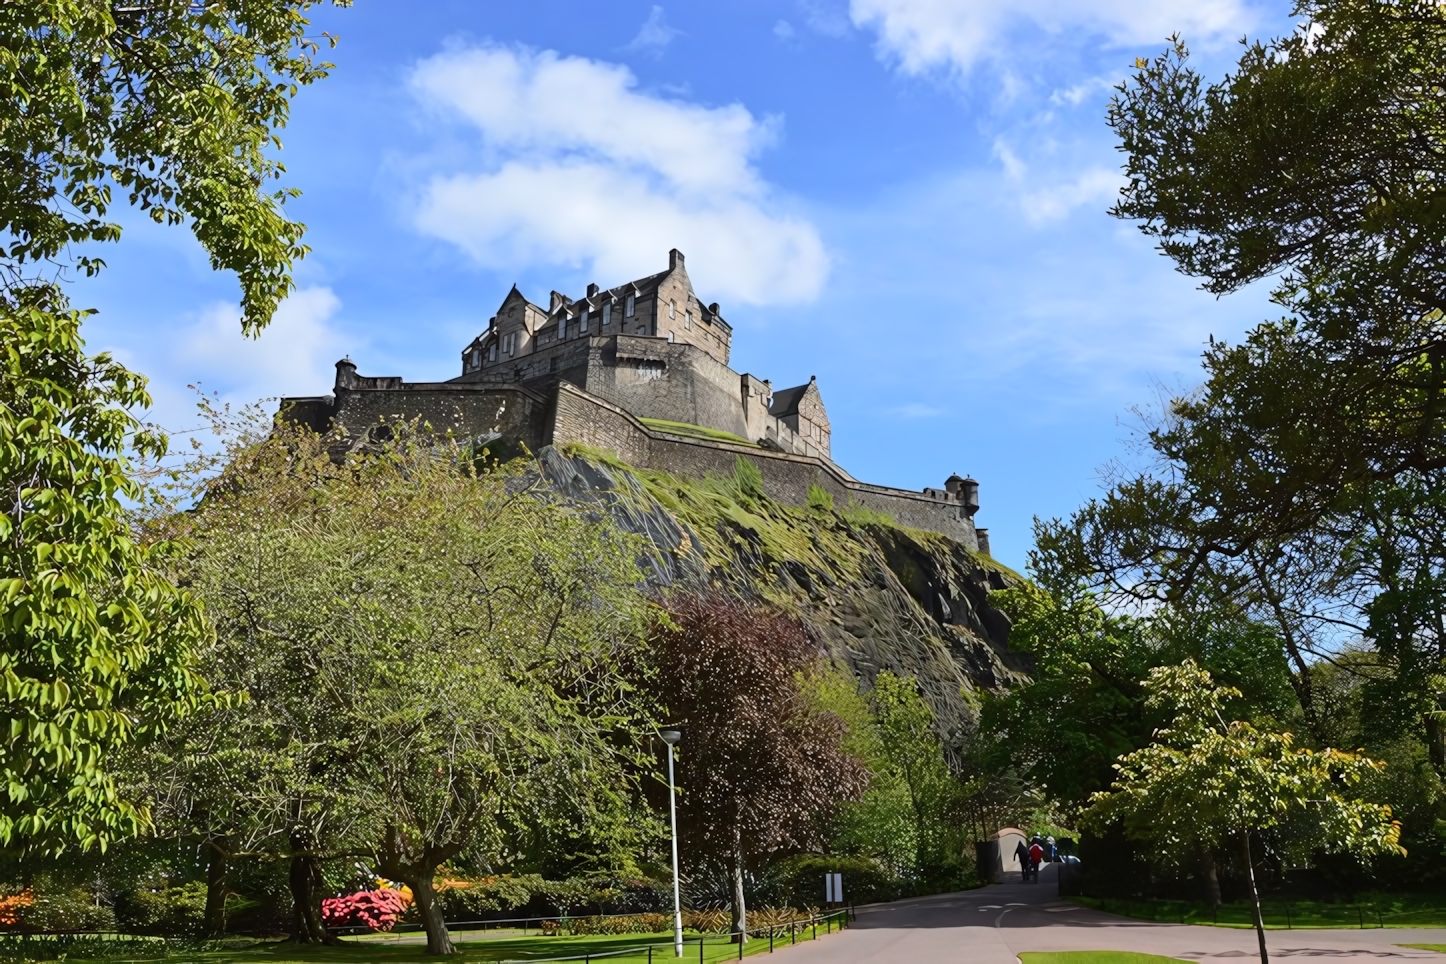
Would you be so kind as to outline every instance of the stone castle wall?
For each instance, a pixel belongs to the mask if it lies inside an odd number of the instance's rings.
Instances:
[[[937,496],[857,482],[831,462],[819,458],[765,450],[755,446],[692,439],[650,429],[620,407],[566,383],[558,385],[549,442],[558,445],[574,442],[613,452],[629,464],[699,479],[707,474],[731,475],[738,457],[747,458],[760,469],[767,497],[786,504],[805,505],[811,484],[830,493],[840,508],[852,502],[889,515],[903,525],[947,535],[972,549],[978,549],[978,539],[972,520],[962,515],[959,503]]]

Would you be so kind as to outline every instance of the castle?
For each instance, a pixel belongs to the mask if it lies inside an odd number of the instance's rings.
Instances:
[[[814,484],[833,495],[838,504],[856,503],[890,515],[903,524],[948,535],[971,548],[988,553],[987,531],[973,526],[979,493],[975,481],[952,476],[942,489],[904,490],[859,482],[831,460],[831,426],[816,381],[776,391],[770,382],[729,368],[732,331],[716,302],[705,305],[695,296],[682,253],[674,249],[667,270],[606,290],[592,283],[578,300],[553,290],[547,308],[530,302],[513,286],[485,330],[462,351],[460,375],[445,382],[407,383],[396,377],[362,377],[349,359],[339,361],[332,395],[282,399],[283,415],[322,431],[341,426],[358,444],[389,418],[419,418],[471,441],[496,447],[521,444],[534,451],[545,445],[575,442],[613,451],[630,464],[695,476],[710,472],[731,473],[737,457],[749,458],[762,472],[765,493],[779,501],[802,505]]]

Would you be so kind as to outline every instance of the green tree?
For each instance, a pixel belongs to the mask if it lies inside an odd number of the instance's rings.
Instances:
[[[942,887],[960,886],[961,856],[968,843],[965,828],[958,819],[964,788],[948,766],[932,712],[919,693],[916,681],[884,671],[877,675],[868,700],[876,722],[880,751],[876,772],[880,787],[880,796],[863,801],[877,805],[880,815],[899,828],[894,833],[909,845],[913,873],[925,884]]]
[[[0,465],[5,592],[0,598],[7,735],[0,748],[7,789],[0,809],[0,842],[54,850],[68,844],[101,845],[145,827],[146,810],[117,792],[110,758],[122,745],[154,734],[194,705],[203,690],[190,668],[189,650],[206,634],[191,597],[165,582],[152,563],[167,547],[139,548],[129,534],[123,502],[136,494],[127,479],[128,455],[153,456],[165,448],[164,436],[141,429],[126,412],[149,405],[143,380],[105,356],[86,357],[78,328],[85,313],[71,311],[58,283],[73,272],[93,276],[104,264],[90,245],[119,240],[121,227],[108,218],[115,189],[159,223],[188,223],[218,269],[234,271],[240,280],[245,331],[258,333],[291,287],[290,265],[303,254],[302,227],[281,215],[282,201],[293,192],[267,186],[284,171],[271,155],[297,87],[325,75],[303,15],[312,0],[239,0],[224,4],[39,0],[0,7],[0,299],[0,342],[6,351],[0,396]]]
[[[283,217],[281,205],[295,190],[266,188],[285,171],[269,152],[281,146],[276,132],[285,126],[296,89],[324,77],[331,65],[316,61],[317,43],[308,37],[305,13],[317,0],[236,0],[222,5],[94,0],[41,0],[0,10],[0,169],[6,171],[0,196],[0,229],[9,239],[0,258],[1,273],[13,294],[58,262],[92,275],[104,264],[90,253],[71,256],[72,246],[119,240],[121,226],[107,219],[116,188],[157,223],[188,224],[219,270],[234,271],[241,284],[245,331],[259,333],[292,286],[290,267],[306,250],[300,240],[305,227]]]
[[[238,817],[217,805],[228,798],[271,832],[289,859],[298,939],[324,939],[319,914],[321,861],[362,856],[380,875],[411,886],[432,954],[453,951],[432,883],[442,864],[463,859],[500,873],[542,835],[554,851],[601,853],[619,873],[659,827],[634,806],[637,749],[648,712],[631,681],[651,609],[636,585],[637,541],[550,496],[534,467],[519,463],[478,475],[463,451],[406,425],[395,425],[367,452],[336,462],[326,440],[303,428],[279,427],[262,441],[237,446],[195,510],[166,518],[193,548],[177,571],[205,600],[218,640],[204,665],[218,684],[248,696],[192,727],[174,757],[200,764],[187,780],[211,775],[218,800],[204,801],[218,833],[230,832]],[[229,744],[218,757],[213,735],[219,729]]]
[[[1360,755],[1331,749],[1318,752],[1296,747],[1290,733],[1263,731],[1245,721],[1226,722],[1223,713],[1228,700],[1241,694],[1235,689],[1215,686],[1211,675],[1189,660],[1178,666],[1156,668],[1150,672],[1148,705],[1172,713],[1171,723],[1156,732],[1154,743],[1121,757],[1112,789],[1095,794],[1083,816],[1086,823],[1101,830],[1120,820],[1129,836],[1154,843],[1161,851],[1177,853],[1212,851],[1232,842],[1239,847],[1249,879],[1262,964],[1268,960],[1251,849],[1251,833],[1284,825],[1294,817],[1303,817],[1311,829],[1308,838],[1295,843],[1315,851],[1369,854],[1399,851],[1400,826],[1388,806],[1362,801],[1349,792],[1383,765]]]
[[[6,792],[0,798],[0,846],[53,852],[71,845],[106,847],[112,840],[142,832],[150,819],[144,807],[119,791],[113,756],[128,743],[151,738],[196,707],[205,692],[193,669],[193,651],[209,634],[194,597],[166,580],[162,561],[170,547],[139,545],[129,528],[122,500],[138,496],[126,453],[156,454],[165,440],[139,426],[126,409],[149,404],[142,380],[105,356],[87,357],[79,336],[80,312],[0,305],[0,480],[0,574],[0,705],[8,725],[0,750]]]
[[[1301,0],[1294,13],[1301,26],[1287,37],[1247,46],[1234,73],[1208,87],[1191,67],[1183,43],[1145,63],[1111,104],[1109,119],[1127,156],[1127,184],[1113,213],[1136,221],[1182,269],[1219,295],[1261,278],[1277,277],[1274,298],[1294,315],[1291,321],[1265,326],[1246,344],[1207,355],[1213,384],[1187,407],[1188,415],[1218,429],[1207,440],[1247,472],[1236,484],[1253,497],[1236,508],[1252,511],[1254,525],[1224,536],[1223,549],[1297,532],[1355,481],[1390,479],[1402,471],[1432,472],[1446,467],[1442,399],[1446,378],[1446,257],[1446,216],[1441,185],[1446,169],[1446,13],[1432,0]],[[1222,423],[1209,416],[1234,413]]]

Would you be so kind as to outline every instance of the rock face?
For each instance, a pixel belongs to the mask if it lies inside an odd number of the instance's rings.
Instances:
[[[976,722],[980,691],[1001,692],[1031,671],[1027,657],[1008,650],[1009,620],[989,603],[988,593],[1018,581],[1018,575],[944,536],[900,527],[874,514],[848,507],[836,510],[821,492],[807,507],[783,506],[766,498],[741,468],[737,477],[696,481],[630,468],[605,455],[574,447],[565,452],[549,446],[537,455],[542,475],[554,490],[572,502],[599,506],[624,530],[646,540],[641,566],[652,589],[712,587],[769,602],[796,613],[811,629],[831,658],[869,685],[882,669],[917,678],[947,745],[956,745]]]

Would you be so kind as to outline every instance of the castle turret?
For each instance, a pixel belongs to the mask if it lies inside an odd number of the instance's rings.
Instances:
[[[355,387],[357,382],[357,367],[348,356],[336,363],[336,375],[334,385],[335,389],[345,389]]]

